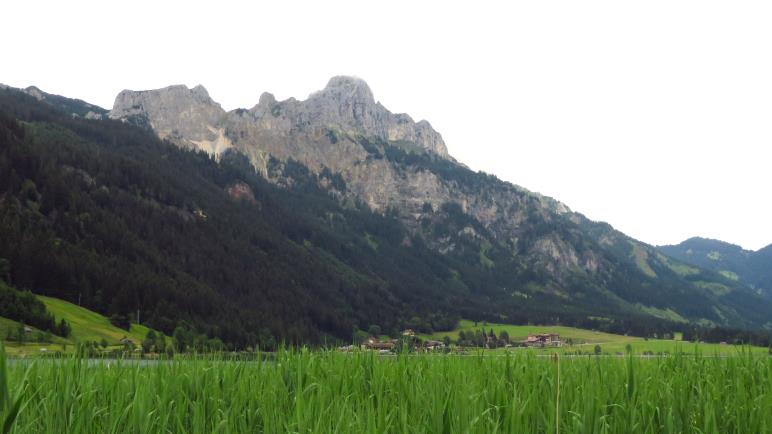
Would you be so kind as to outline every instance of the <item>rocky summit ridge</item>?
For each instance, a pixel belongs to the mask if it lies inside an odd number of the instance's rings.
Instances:
[[[407,142],[425,150],[447,158],[449,153],[442,138],[427,121],[414,122],[407,114],[393,114],[375,100],[372,92],[365,81],[355,77],[337,76],[331,79],[323,90],[313,93],[303,102],[293,98],[278,102],[271,93],[263,93],[258,104],[249,110],[238,109],[228,112],[211,99],[205,88],[200,85],[190,89],[182,85],[176,85],[157,90],[139,91],[124,90],[116,98],[110,117],[148,124],[158,135],[183,146],[195,148],[218,154],[231,147],[243,148],[251,146],[273,148],[276,140],[295,141],[325,134],[360,134],[394,142]]]
[[[291,159],[301,163],[317,173],[325,169],[342,175],[351,193],[375,210],[382,210],[395,205],[412,210],[419,209],[426,201],[437,207],[450,197],[450,189],[429,172],[417,172],[408,177],[369,146],[370,141],[379,141],[374,146],[395,146],[413,153],[425,153],[444,160],[453,161],[441,136],[427,121],[414,122],[408,114],[393,114],[377,101],[365,80],[346,76],[337,76],[330,79],[325,88],[312,94],[304,102],[291,98],[278,102],[271,93],[263,93],[255,106],[250,109],[238,109],[227,112],[209,96],[208,92],[200,85],[190,89],[180,84],[156,90],[137,91],[123,90],[117,97],[109,116],[151,129],[159,136],[182,147],[201,150],[218,156],[230,148],[247,156],[256,169],[270,179],[269,163],[271,158],[286,162]]]
[[[335,192],[366,203],[373,211],[398,210],[407,226],[415,228],[429,211],[439,210],[445,203],[456,203],[486,227],[512,242],[518,240],[517,227],[526,217],[527,204],[536,204],[544,215],[563,214],[571,211],[563,204],[504,182],[481,195],[477,187],[442,177],[435,171],[409,164],[401,164],[388,156],[395,148],[408,155],[421,155],[452,168],[463,167],[450,156],[441,135],[426,121],[414,122],[408,114],[393,114],[375,99],[369,85],[359,77],[337,76],[330,79],[324,89],[313,93],[304,102],[291,98],[278,102],[271,93],[263,93],[254,107],[227,112],[211,98],[201,85],[191,88],[177,85],[155,90],[139,91],[124,90],[116,98],[110,117],[152,129],[158,136],[183,147],[202,150],[218,156],[230,148],[246,156],[259,173],[280,184],[288,181],[275,176],[269,164],[272,159],[282,162],[293,160],[301,163],[316,173],[328,170],[341,176],[345,182],[345,192]],[[569,251],[558,259],[556,251],[565,244],[546,238],[537,247],[561,264],[567,261],[574,267],[586,262],[591,269],[596,260]],[[439,248],[453,250],[453,242],[441,242]]]

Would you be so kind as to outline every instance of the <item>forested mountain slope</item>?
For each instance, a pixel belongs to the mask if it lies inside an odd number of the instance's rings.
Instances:
[[[200,85],[190,90],[183,85],[148,91],[122,91],[118,96],[109,117],[147,128],[181,147],[205,150],[215,156],[227,149],[245,155],[258,172],[275,185],[289,185],[287,180],[267,167],[267,161],[299,161],[315,174],[331,173],[342,178],[343,184],[325,183],[321,186],[342,201],[365,202],[373,212],[388,213],[398,218],[410,234],[421,239],[429,248],[448,257],[458,257],[486,268],[495,281],[483,285],[494,293],[501,290],[524,303],[532,297],[556,297],[551,303],[537,303],[538,309],[551,312],[554,320],[568,307],[589,303],[601,311],[631,311],[676,321],[698,321],[703,324],[765,325],[769,320],[769,304],[758,305],[748,289],[715,273],[685,273],[683,265],[658,253],[656,249],[632,239],[605,224],[593,222],[559,202],[487,175],[470,171],[451,157],[441,136],[425,121],[415,122],[407,114],[393,114],[376,100],[368,85],[360,78],[340,76],[331,78],[324,88],[305,99],[279,101],[266,92],[252,109],[223,110]]]
[[[0,89],[0,257],[10,261],[10,281],[18,288],[74,301],[103,314],[141,315],[145,323],[168,334],[180,323],[235,345],[269,345],[279,339],[312,342],[350,338],[352,330],[376,324],[391,333],[405,326],[427,331],[451,328],[460,317],[516,322],[551,322],[643,334],[662,327],[671,330],[684,320],[742,327],[763,327],[770,318],[771,305],[740,285],[708,271],[684,272],[682,264],[601,224],[588,221],[557,202],[468,169],[440,153],[436,136],[421,143],[435,147],[424,150],[378,137],[339,131],[318,139],[360,147],[371,162],[396,173],[395,191],[403,191],[414,177],[438,179],[450,196],[430,196],[418,207],[391,202],[375,207],[349,172],[304,164],[301,159],[262,153],[264,162],[256,171],[253,156],[232,147],[213,154],[163,141],[144,125],[109,119],[89,119],[16,90]],[[487,219],[478,216],[492,204],[502,210]],[[455,196],[473,198],[478,204],[454,200]],[[718,291],[708,284],[718,282],[728,289]],[[418,184],[407,196],[418,194],[424,189]]]

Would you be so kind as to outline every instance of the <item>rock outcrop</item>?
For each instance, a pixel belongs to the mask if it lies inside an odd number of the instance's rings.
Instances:
[[[408,114],[393,114],[380,104],[375,102],[372,92],[367,84],[362,79],[340,76],[332,77],[324,89],[311,95],[307,100],[299,104],[301,111],[311,123],[320,126],[336,125],[341,127],[347,132],[361,132],[368,136],[378,137],[391,142],[403,141],[412,143],[423,149],[447,158],[448,152],[441,135],[433,129],[427,121],[414,122]]]
[[[210,98],[205,88],[200,85],[190,89],[180,84],[161,89],[149,91],[136,91],[124,90],[118,96],[110,113],[110,118],[128,120],[141,125],[145,125],[153,129],[159,137],[169,140],[181,146],[205,151],[212,154],[220,154],[233,145],[224,135],[222,124],[226,117],[226,112]]]

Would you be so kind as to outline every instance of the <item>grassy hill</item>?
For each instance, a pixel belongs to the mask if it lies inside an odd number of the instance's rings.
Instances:
[[[138,344],[142,341],[150,328],[138,324],[132,323],[129,331],[121,329],[111,324],[107,318],[102,315],[71,303],[55,298],[43,296],[37,296],[45,304],[48,311],[53,314],[56,320],[65,319],[72,327],[71,339],[78,341],[100,341],[104,339],[111,343],[117,342],[125,337]]]
[[[52,343],[41,343],[33,342],[38,331],[33,327],[33,331],[29,333],[29,341],[20,346],[17,342],[10,342],[6,340],[9,331],[17,330],[19,324],[15,321],[0,317],[0,336],[5,343],[7,352],[11,355],[20,356],[27,356],[52,351],[69,352],[73,351],[77,343],[89,341],[100,342],[104,339],[108,343],[108,347],[118,347],[122,338],[126,337],[137,345],[139,345],[150,329],[142,325],[133,323],[128,331],[119,328],[111,324],[107,318],[97,313],[71,303],[51,297],[37,296],[45,305],[47,310],[55,317],[56,321],[63,319],[71,325],[72,332],[68,338],[53,336]]]
[[[672,353],[681,352],[691,354],[699,351],[707,355],[735,355],[749,350],[755,353],[764,354],[768,352],[768,348],[758,347],[687,342],[680,340],[680,334],[674,334],[674,339],[651,339],[613,334],[565,326],[516,325],[480,322],[475,327],[475,322],[463,319],[453,331],[419,335],[424,339],[442,340],[445,336],[449,336],[453,341],[457,340],[460,332],[472,332],[483,329],[488,333],[492,328],[498,337],[503,330],[508,333],[511,341],[523,341],[530,333],[534,334],[545,333],[558,333],[564,343],[570,339],[574,345],[564,345],[559,348],[536,348],[535,351],[544,352],[574,353],[580,351],[585,353],[594,351],[595,345],[600,345],[602,352],[608,354],[624,353],[628,344],[632,348],[633,352],[639,354],[650,351],[654,353]],[[525,348],[494,349],[495,352],[507,351],[521,351]]]

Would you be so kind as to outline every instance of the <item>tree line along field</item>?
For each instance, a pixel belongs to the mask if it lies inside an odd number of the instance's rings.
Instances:
[[[744,351],[749,351],[759,355],[771,353],[768,348],[754,346],[726,345],[711,343],[681,341],[678,333],[666,339],[650,339],[608,333],[571,327],[561,326],[516,325],[461,320],[456,328],[452,331],[421,335],[422,339],[442,340],[447,336],[453,343],[458,340],[460,332],[469,333],[484,330],[488,332],[492,329],[497,336],[506,331],[511,342],[522,342],[529,334],[550,333],[558,333],[563,344],[559,347],[532,348],[535,352],[568,354],[583,353],[594,353],[596,345],[600,347],[602,354],[624,354],[629,349],[638,354],[651,353],[655,355],[680,353],[693,354],[700,352],[705,355],[733,356]],[[526,350],[523,348],[497,348],[489,351],[496,353]]]
[[[252,432],[259,433],[297,432],[312,433],[497,433],[763,433],[772,431],[772,358],[749,353],[727,358],[677,355],[657,358],[539,357],[532,351],[498,356],[410,355],[383,358],[371,352],[340,353],[304,350],[278,351],[270,361],[235,361],[181,357],[170,361],[90,361],[75,358],[11,362],[5,370],[0,365],[0,388],[7,384],[4,402],[0,401],[0,426],[7,421],[13,433],[67,432],[72,433]]]
[[[741,350],[741,346],[690,342],[680,341],[678,333],[671,339],[646,339],[638,337],[626,336],[564,326],[543,326],[490,323],[481,321],[476,324],[470,320],[461,320],[453,331],[419,335],[422,339],[443,340],[446,336],[456,343],[460,332],[471,333],[482,330],[493,331],[498,335],[505,330],[512,342],[522,341],[531,333],[558,333],[565,344],[558,348],[534,348],[535,352],[584,353],[594,353],[596,345],[600,346],[601,353],[614,355],[624,353],[629,345],[636,354],[652,353],[659,354],[682,352],[690,354],[700,351],[706,355],[735,355]],[[6,340],[6,351],[10,356],[25,357],[54,352],[70,353],[74,351],[78,343],[91,342],[104,342],[108,344],[101,352],[123,348],[119,341],[123,338],[128,338],[138,347],[146,337],[150,329],[140,324],[132,323],[127,331],[111,324],[108,318],[100,314],[60,299],[36,295],[57,321],[65,319],[73,331],[67,339],[53,335],[48,343],[35,342],[38,330],[34,328],[23,345],[5,339],[19,328],[19,323],[0,317],[0,339]],[[767,348],[757,347],[746,347],[748,351],[762,354],[770,352]],[[522,351],[523,348],[498,348],[490,351],[497,353],[508,351]],[[172,344],[173,338],[167,336],[166,341]],[[476,351],[473,347],[468,351]],[[565,343],[571,341],[571,346]],[[162,334],[156,331],[157,336]]]

